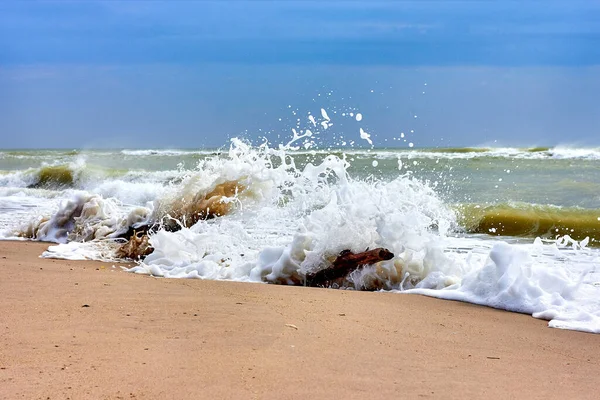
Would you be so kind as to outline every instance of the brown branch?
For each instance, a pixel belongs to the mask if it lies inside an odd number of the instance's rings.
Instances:
[[[369,250],[359,253],[353,253],[349,250],[343,250],[333,263],[328,267],[314,273],[310,273],[306,274],[306,286],[317,287],[330,286],[330,282],[337,279],[345,277],[353,271],[366,265],[371,265],[383,261],[392,259],[395,255],[383,247],[378,249]]]

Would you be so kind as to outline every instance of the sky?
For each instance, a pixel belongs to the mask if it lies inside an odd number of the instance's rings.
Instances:
[[[600,0],[574,1],[214,1],[6,1],[0,2],[0,148],[96,148],[100,147],[175,148],[221,147],[237,136],[258,142],[263,136],[274,143],[287,142],[298,123],[301,130],[309,127],[308,114],[319,116],[321,108],[327,110],[334,126],[317,134],[322,145],[338,144],[340,136],[359,145],[368,145],[359,135],[360,127],[371,134],[376,147],[405,146],[411,141],[416,147],[600,145]],[[364,115],[360,122],[347,116],[351,112]]]

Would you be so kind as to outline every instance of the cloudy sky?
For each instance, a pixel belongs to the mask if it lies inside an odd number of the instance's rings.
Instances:
[[[341,136],[360,143],[359,128],[371,132],[376,146],[405,146],[401,133],[418,147],[484,145],[514,146],[571,145],[600,146],[600,1],[411,1],[383,2],[361,1],[237,1],[168,1],[2,1],[0,5],[0,148],[38,147],[218,147],[234,136],[285,141],[299,117],[301,126],[306,126],[308,112],[319,116],[321,107],[327,110],[335,126],[319,134],[324,145]],[[365,116],[360,123],[341,114],[359,111]]]

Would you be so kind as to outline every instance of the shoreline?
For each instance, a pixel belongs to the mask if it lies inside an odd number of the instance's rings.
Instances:
[[[91,261],[73,261],[38,258],[49,243],[18,241],[0,241],[0,350],[0,399],[25,398],[100,398],[104,399],[203,398],[376,398],[406,397],[451,398],[594,398],[600,354],[600,335],[548,328],[547,322],[525,315],[469,304],[407,294],[362,292],[220,281],[156,278],[124,272],[110,264]]]

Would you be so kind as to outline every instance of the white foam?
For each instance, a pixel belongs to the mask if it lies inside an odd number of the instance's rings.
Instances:
[[[5,238],[15,239],[16,230],[15,226],[30,220],[32,215],[50,215],[55,211],[58,206],[58,200],[55,193],[40,189],[22,189],[12,188],[10,189],[0,189],[0,219],[0,239]]]
[[[49,218],[40,216],[29,221],[14,229],[13,235],[19,235],[42,241],[47,241],[59,243],[76,242],[85,242],[110,237],[125,231],[131,226],[142,223],[149,218],[151,210],[144,207],[138,207],[131,209],[124,208],[116,199],[104,199],[100,196],[78,191],[70,198],[61,201],[57,211]]]
[[[550,149],[549,153],[552,158],[561,159],[579,159],[596,160],[600,160],[600,148],[578,148],[562,146],[557,146],[557,147]]]
[[[421,284],[408,292],[446,299],[463,301],[532,315],[537,318],[548,320],[551,327],[600,333],[600,288],[598,287],[600,259],[600,253],[582,248],[575,250],[561,243],[544,245],[539,238],[533,245],[521,246],[499,243],[494,246],[482,266],[474,269],[463,277],[460,283],[438,290],[420,288]]]
[[[50,258],[80,261],[87,260],[95,260],[107,262],[118,261],[115,256],[115,251],[117,247],[117,243],[110,241],[97,241],[93,242],[77,242],[61,243],[56,245],[52,245],[40,256],[43,258]]]
[[[134,182],[118,179],[111,179],[100,183],[92,187],[88,188],[89,192],[98,194],[104,198],[113,198],[127,204],[138,205],[143,205],[156,199],[164,197],[173,188],[156,182]]]

